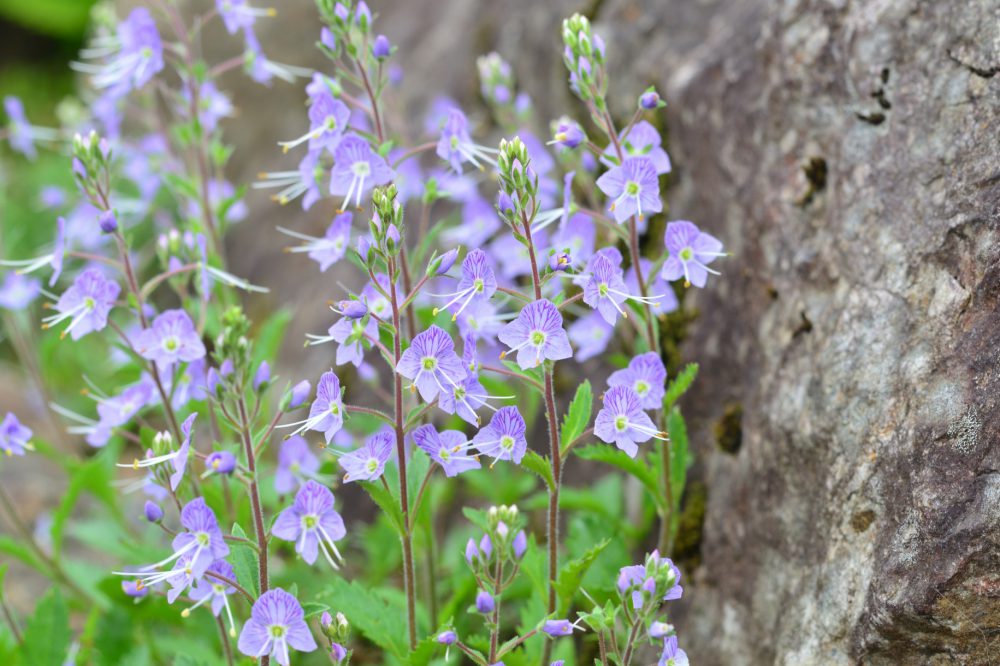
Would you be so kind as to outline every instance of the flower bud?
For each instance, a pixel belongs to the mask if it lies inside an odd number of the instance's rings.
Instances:
[[[390,224],[387,229],[385,237],[386,247],[389,253],[395,253],[396,249],[400,247],[400,234],[398,229],[395,224]]]
[[[102,232],[109,234],[114,233],[118,228],[117,220],[113,211],[109,210],[101,213],[99,220],[99,225]]]
[[[335,642],[331,642],[331,656],[334,662],[338,664],[346,659],[347,655],[347,651],[345,647],[339,643]]]
[[[657,108],[660,103],[660,98],[658,94],[655,90],[648,90],[642,94],[639,99],[639,106],[643,109],[649,110]]]
[[[495,608],[495,602],[493,597],[487,592],[483,590],[480,590],[477,595],[475,605],[478,612],[482,614],[488,614],[493,612]]]
[[[322,44],[332,51],[336,51],[337,47],[336,39],[333,33],[327,27],[323,27],[321,30],[320,40]]]
[[[456,632],[451,630],[447,630],[438,634],[436,639],[439,644],[448,645],[452,645],[457,642],[458,638]]]
[[[520,530],[512,542],[512,549],[515,559],[520,560],[526,552],[527,544],[527,538],[524,530]]]
[[[164,514],[162,508],[157,504],[151,501],[147,500],[144,506],[144,515],[147,521],[153,523],[157,523],[162,519]]]
[[[660,639],[674,632],[673,626],[667,623],[659,621],[656,621],[651,624],[649,628],[649,636],[654,639]]]
[[[255,391],[260,390],[261,386],[267,384],[270,380],[270,368],[267,361],[262,361],[258,367],[253,380],[253,387]]]
[[[307,380],[303,380],[294,386],[286,396],[287,404],[282,408],[286,410],[294,409],[302,405],[309,395],[311,391],[311,383]]]
[[[567,619],[560,619],[558,620],[547,620],[543,626],[542,631],[553,638],[567,636],[571,635],[576,627]]]
[[[444,275],[453,266],[457,258],[459,250],[457,247],[445,253],[436,259],[434,273],[436,275]]]
[[[374,57],[381,60],[389,57],[392,51],[392,47],[388,38],[384,35],[380,34],[375,39],[372,46],[372,52]]]
[[[473,538],[469,538],[467,542],[465,550],[465,558],[470,565],[480,556],[480,552]]]
[[[563,118],[557,125],[553,138],[555,144],[569,148],[574,148],[578,146],[586,139],[586,135],[579,124],[571,120]]]

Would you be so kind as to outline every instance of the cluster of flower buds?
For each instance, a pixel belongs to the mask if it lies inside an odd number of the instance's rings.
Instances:
[[[362,260],[367,263],[371,262],[373,252],[386,260],[398,254],[402,246],[403,210],[397,199],[398,189],[393,183],[386,186],[374,188],[372,195],[373,207],[376,216],[369,222],[369,227],[374,244],[363,254],[359,250]]]
[[[487,514],[489,530],[478,542],[471,538],[467,542],[465,550],[466,561],[479,578],[492,580],[498,564],[511,563],[519,563],[527,548],[527,536],[522,528],[517,505],[507,506],[491,507]]]
[[[251,346],[248,336],[250,328],[250,322],[239,306],[232,306],[222,316],[223,331],[217,336],[215,355],[220,364],[220,375],[224,378],[230,375],[223,375],[222,370],[236,371],[232,374],[237,382],[248,376],[250,364]]]
[[[110,178],[112,151],[109,143],[92,130],[87,136],[75,135],[72,144],[74,178],[80,190],[88,199],[92,205],[103,213],[111,214],[109,199],[111,188]],[[102,231],[108,223],[102,215]]]
[[[349,643],[351,629],[348,621],[344,614],[339,611],[334,618],[328,611],[324,611],[321,616],[320,624],[322,632],[330,641],[331,658],[335,664],[347,663],[352,652],[345,647]]]
[[[336,59],[342,48],[349,58],[354,59],[364,56],[364,45],[368,43],[373,25],[374,18],[370,8],[364,0],[356,4],[351,0],[315,0],[321,16],[327,27],[322,30],[320,47],[330,58]],[[378,58],[388,57],[392,49],[385,37],[380,35],[384,41],[383,45],[372,44],[373,55]],[[380,57],[379,52],[384,52]]]
[[[600,111],[604,111],[604,99],[607,88],[607,78],[604,71],[605,65],[605,47],[600,35],[593,34],[589,20],[580,14],[575,14],[563,22],[564,61],[570,73],[570,87],[583,101],[593,103]]]
[[[513,106],[515,94],[515,83],[511,65],[496,52],[492,52],[477,59],[477,67],[479,75],[482,95],[490,104],[501,108]]]
[[[675,600],[681,597],[683,589],[680,585],[680,572],[670,559],[661,557],[658,551],[655,550],[647,556],[644,564],[624,567],[620,571],[616,587],[623,604],[630,604],[633,610],[644,615],[649,615],[659,607],[661,601]]]
[[[497,158],[500,189],[497,205],[497,210],[501,217],[516,229],[520,222],[522,214],[530,220],[534,213],[533,207],[538,191],[538,176],[531,167],[527,147],[518,136],[509,140],[505,139],[501,140]]]

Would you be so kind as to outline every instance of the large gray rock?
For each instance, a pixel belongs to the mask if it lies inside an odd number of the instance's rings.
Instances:
[[[1000,74],[1000,6],[990,0],[945,1],[751,0],[606,0],[589,8],[608,44],[616,81],[612,105],[625,116],[646,83],[655,82],[670,103],[666,117],[675,169],[669,194],[674,217],[690,219],[722,238],[734,256],[722,263],[723,276],[689,299],[701,312],[686,344],[685,355],[703,365],[696,387],[684,403],[709,500],[697,568],[676,616],[681,638],[697,664],[986,663],[1000,659],[1000,573],[997,569],[1000,509],[997,411],[1000,272]],[[566,91],[558,38],[559,20],[581,3],[415,1],[381,9],[383,30],[402,46],[412,94],[420,101],[432,87],[467,99],[475,96],[474,56],[495,48],[510,58],[538,104],[550,117],[578,107]],[[334,283],[304,285],[289,275],[275,299],[309,296],[315,303]],[[244,266],[282,260],[254,254],[255,237],[236,238]],[[289,137],[298,129],[285,113],[272,118]],[[726,433],[726,453],[715,446],[718,432]]]

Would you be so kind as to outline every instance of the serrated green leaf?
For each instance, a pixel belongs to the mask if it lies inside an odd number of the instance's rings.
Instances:
[[[664,506],[664,497],[659,486],[654,470],[647,465],[643,460],[630,458],[625,452],[605,444],[596,444],[581,448],[574,449],[577,455],[583,459],[594,460],[615,466],[638,479],[653,497],[659,506]]]
[[[247,544],[235,542],[230,544],[231,561],[237,577],[237,582],[256,598],[260,595],[259,563],[257,551]],[[247,538],[246,533],[238,523],[234,523],[231,532],[234,537]]]
[[[348,582],[339,578],[335,578],[324,593],[324,598],[329,598],[332,607],[340,609],[354,628],[375,644],[391,653],[398,659],[405,661],[408,656],[408,651],[405,610],[374,594],[370,586],[356,582]]]
[[[26,663],[35,666],[61,666],[67,654],[72,633],[69,624],[69,613],[65,602],[58,588],[52,587],[37,605],[34,613],[27,625],[24,632],[23,655]]]
[[[485,511],[468,507],[463,507],[462,510],[463,515],[471,522],[484,532],[489,532],[490,530],[489,523]]]
[[[694,363],[689,363],[670,383],[664,397],[663,404],[663,412],[667,414],[676,402],[690,387],[697,375],[699,368],[698,364]]]
[[[588,550],[580,557],[570,561],[560,568],[555,586],[559,602],[559,616],[564,616],[569,611],[569,606],[580,587],[583,579],[587,571],[600,554],[606,549],[611,539],[603,539]]]
[[[369,482],[362,482],[361,485],[381,509],[401,537],[405,531],[403,516],[395,497],[380,484]]]
[[[529,449],[521,461],[522,466],[538,475],[550,489],[554,486],[554,482],[550,462],[548,457],[544,457]]]
[[[565,416],[561,433],[561,441],[564,452],[573,441],[583,433],[590,421],[592,411],[593,399],[592,389],[589,380],[585,380],[578,388]]]
[[[675,407],[671,411],[668,417],[667,429],[670,437],[669,446],[669,456],[672,508],[675,515],[678,511],[680,503],[685,487],[688,467],[692,464],[693,460],[690,456],[686,426],[684,419],[679,408]]]
[[[441,649],[441,645],[436,641],[436,634],[428,637],[418,643],[416,649],[411,652],[408,659],[409,666],[428,666],[436,654]]]

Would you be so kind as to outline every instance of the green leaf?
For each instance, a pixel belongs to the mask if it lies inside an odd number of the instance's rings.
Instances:
[[[689,451],[687,432],[684,419],[679,409],[675,407],[669,414],[667,427],[670,438],[669,447],[669,458],[672,508],[673,514],[677,515],[686,482],[687,471],[693,461]]]
[[[486,513],[485,511],[468,507],[463,507],[462,510],[464,516],[471,522],[484,532],[491,532]]]
[[[361,485],[382,510],[400,536],[404,535],[405,529],[403,515],[397,502],[391,493],[387,491],[385,487],[378,483],[362,482]]]
[[[585,380],[578,388],[565,416],[561,433],[561,439],[564,454],[572,442],[583,433],[590,421],[593,402],[593,394],[589,381]]]
[[[441,648],[441,645],[436,641],[436,634],[428,637],[419,642],[415,650],[411,652],[407,663],[411,666],[428,666]]]
[[[341,609],[352,626],[368,639],[401,660],[408,659],[408,646],[405,609],[374,593],[373,589],[368,585],[335,578],[327,589],[324,598],[329,598],[332,607]]]
[[[35,612],[24,631],[23,655],[26,663],[35,666],[61,666],[67,654],[72,633],[69,624],[69,613],[65,602],[58,589],[53,586],[36,606]]]
[[[237,582],[256,598],[260,595],[259,565],[258,555],[255,549],[246,544],[236,542],[230,544],[231,561],[237,577]],[[234,537],[247,538],[245,531],[238,523],[234,523],[231,532]]]
[[[522,370],[517,363],[507,360],[502,360],[501,363],[509,370],[519,377],[530,380],[527,385],[542,394],[542,389],[538,386],[543,384],[544,379],[539,369]],[[530,383],[535,381],[536,384]]]
[[[591,565],[610,543],[610,539],[603,539],[579,557],[567,563],[560,569],[555,586],[559,601],[559,616],[564,616],[569,609],[569,605],[580,588],[583,578]]]
[[[693,382],[697,375],[699,368],[698,364],[694,363],[689,363],[685,367],[670,383],[664,397],[663,404],[663,409],[665,413],[669,411],[680,397],[687,391]]]
[[[550,489],[554,486],[554,482],[550,462],[548,457],[544,457],[532,450],[528,450],[522,460],[522,466],[538,475],[546,484]]]
[[[292,318],[292,311],[288,309],[280,309],[270,316],[259,328],[254,334],[253,359],[254,363],[258,364],[264,360],[270,360],[276,357],[279,348],[284,339],[285,331]]]
[[[324,603],[316,602],[304,602],[302,605],[305,619],[320,615],[324,612],[328,612],[332,609],[330,606]]]
[[[52,537],[54,558],[58,559],[62,549],[65,527],[82,493],[86,490],[100,499],[106,505],[114,510],[117,502],[117,496],[112,482],[114,477],[113,468],[106,456],[99,455],[91,460],[79,466],[71,473],[69,485],[58,507],[54,513],[50,532]]]
[[[643,460],[630,458],[625,452],[605,444],[595,444],[579,449],[575,449],[577,455],[583,459],[599,461],[617,467],[638,479],[650,493],[659,506],[664,506],[664,496],[659,487],[655,472]]]

